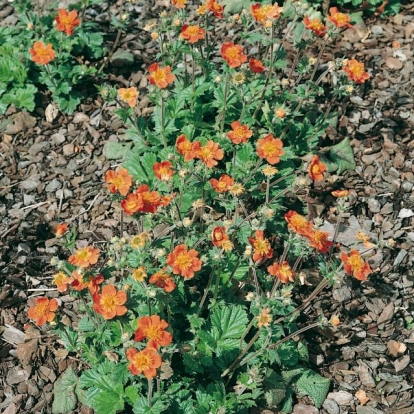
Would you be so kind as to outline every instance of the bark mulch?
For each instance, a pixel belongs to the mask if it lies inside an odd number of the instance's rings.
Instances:
[[[338,315],[342,324],[337,328],[306,332],[313,368],[332,381],[331,392],[319,411],[306,397],[295,404],[294,414],[382,414],[414,414],[414,365],[410,355],[414,350],[414,149],[413,72],[414,5],[405,5],[400,15],[383,19],[375,18],[347,32],[343,40],[327,53],[328,60],[338,52],[365,62],[373,77],[351,98],[341,103],[337,121],[327,132],[327,141],[339,141],[348,136],[356,156],[357,170],[345,175],[343,185],[350,190],[353,208],[342,224],[338,241],[347,246],[351,245],[360,231],[370,236],[372,242],[383,246],[369,261],[375,273],[364,283],[348,279],[344,286],[323,292],[304,313],[303,321],[316,318],[322,313],[329,318]],[[123,125],[113,114],[113,108],[91,98],[71,117],[58,116],[48,123],[42,108],[31,114],[10,109],[0,127],[0,414],[51,413],[53,383],[69,365],[82,370],[81,361],[67,352],[47,329],[38,329],[30,325],[26,315],[28,298],[46,294],[57,297],[50,283],[54,269],[49,265],[51,258],[62,253],[51,231],[56,223],[64,221],[77,228],[80,239],[100,245],[119,233],[120,209],[112,204],[102,183],[105,171],[117,164],[104,158],[103,147],[104,142],[121,140],[124,133]],[[151,62],[155,49],[148,39],[148,33],[141,31],[126,37],[122,43],[132,49],[140,63],[128,72],[119,70],[110,80],[121,85],[130,79],[141,86],[145,86],[144,68]],[[333,200],[314,197],[313,204],[323,212],[325,229],[331,231],[336,220]],[[162,4],[134,5],[139,28]],[[2,2],[0,8],[3,24],[13,24],[12,3]],[[76,307],[69,296],[63,296],[65,318],[76,319]],[[304,286],[298,294],[298,302],[312,289]],[[101,17],[103,22],[111,7],[102,6]],[[87,407],[78,407],[80,413],[91,413]]]

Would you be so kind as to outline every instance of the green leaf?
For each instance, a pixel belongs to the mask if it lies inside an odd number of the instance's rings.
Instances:
[[[132,143],[124,143],[107,141],[104,145],[103,153],[106,158],[114,160],[115,159],[124,159],[125,155],[130,151],[132,147]]]
[[[78,327],[79,331],[84,332],[88,332],[96,330],[92,322],[89,318],[88,316],[85,316],[81,318],[78,324]]]
[[[330,148],[330,149],[326,155],[320,157],[321,161],[325,163],[327,167],[329,172],[336,171],[338,175],[345,171],[352,171],[355,169],[356,165],[353,151],[348,138],[346,138],[336,145]]]
[[[121,396],[117,393],[113,391],[107,390],[106,391],[97,393],[93,399],[93,403],[92,407],[96,413],[103,414],[116,414],[120,410],[124,409],[124,402]]]
[[[229,15],[239,13],[244,9],[248,10],[250,9],[251,1],[249,0],[222,0],[221,3],[223,4],[226,15]]]
[[[153,168],[154,163],[157,162],[157,157],[155,153],[148,152],[145,155],[133,153],[127,157],[124,166],[133,176],[135,181],[136,179],[140,184],[144,183],[151,184],[153,180],[154,175]]]
[[[8,105],[13,104],[19,109],[24,108],[30,111],[33,111],[35,107],[35,103],[34,100],[37,89],[34,85],[28,84],[23,88],[13,89],[8,93],[4,94],[1,99],[4,104]]]
[[[133,413],[136,414],[159,414],[165,411],[168,407],[165,406],[160,400],[152,401],[151,408],[148,404],[147,398],[140,396],[135,403],[133,407]]]
[[[306,370],[303,374],[298,380],[296,384],[297,389],[300,395],[308,395],[313,401],[316,407],[320,408],[325,400],[328,393],[330,384],[330,380],[316,373],[311,370]]]
[[[63,374],[59,378],[54,385],[54,398],[52,406],[52,414],[62,414],[69,413],[73,412],[76,406],[77,402],[77,397],[75,393],[75,388],[78,381],[78,377],[74,371],[72,366],[69,366]]]

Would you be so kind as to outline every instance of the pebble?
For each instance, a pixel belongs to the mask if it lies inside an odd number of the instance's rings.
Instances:
[[[327,414],[339,414],[340,412],[338,404],[334,401],[330,399],[326,399],[323,404],[323,408],[329,413]]]
[[[354,398],[352,394],[348,392],[344,391],[339,391],[337,392],[332,392],[328,394],[327,399],[329,399],[333,400],[339,405],[349,405],[353,399]]]
[[[413,190],[414,185],[413,183],[406,181],[404,181],[401,186],[405,193],[406,192],[411,192],[412,188]]]
[[[382,26],[374,25],[371,28],[371,33],[375,35],[379,35],[383,33],[383,29]]]
[[[63,154],[67,156],[72,155],[74,152],[74,144],[67,144],[63,146]]]
[[[319,410],[315,407],[302,404],[296,404],[294,407],[292,414],[319,414]]]
[[[362,133],[366,133],[368,132],[374,127],[375,123],[376,122],[370,122],[372,123],[364,124],[360,125],[358,129],[358,132]]]
[[[58,190],[62,188],[62,185],[59,180],[55,178],[46,185],[45,190],[48,192],[52,192]]]
[[[368,208],[369,208],[371,212],[376,213],[380,212],[381,206],[379,202],[379,201],[374,198],[370,198],[369,200],[368,198]]]
[[[375,408],[366,406],[357,406],[356,410],[357,414],[385,414],[384,411],[379,410]]]
[[[58,132],[58,133],[53,134],[51,138],[52,138],[52,142],[56,145],[60,145],[61,144],[65,141],[65,137],[62,133]]]

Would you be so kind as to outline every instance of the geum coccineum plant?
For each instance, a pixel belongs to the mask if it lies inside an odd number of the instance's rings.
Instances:
[[[121,166],[105,172],[105,183],[122,214],[133,226],[134,234],[124,234],[122,221],[120,237],[112,238],[104,252],[91,245],[74,247],[73,232],[64,234],[62,224],[57,231],[70,251],[69,261],[57,261],[58,271],[54,279],[58,291],[77,296],[85,313],[75,329],[58,323],[58,330],[69,352],[78,352],[89,367],[78,377],[71,371],[64,378],[76,388],[78,398],[100,414],[115,413],[129,406],[134,413],[247,413],[250,407],[261,405],[290,412],[295,392],[309,395],[317,406],[323,404],[330,382],[307,368],[306,343],[292,339],[308,329],[327,324],[326,317],[299,327],[295,318],[324,288],[350,276],[363,281],[371,272],[357,240],[352,250],[339,252],[333,236],[319,228],[321,219],[313,221],[284,205],[284,195],[306,182],[319,187],[336,168],[333,161],[314,153],[304,170],[301,157],[315,150],[335,99],[350,91],[353,83],[366,81],[367,75],[361,66],[341,59],[328,66],[326,73],[318,73],[326,44],[340,34],[345,18],[332,9],[328,17],[305,13],[297,3],[252,5],[249,13],[228,17],[228,23],[238,28],[239,37],[218,43],[213,27],[225,17],[220,3],[209,0],[199,6],[194,17],[188,13],[186,0],[174,1],[170,12],[163,12],[152,38],[159,40],[160,52],[148,68],[148,96],[154,104],[154,114],[147,119],[137,115],[138,100],[145,92],[133,85],[114,91],[108,86],[104,93],[118,102],[117,114],[129,126],[128,134],[135,144]],[[309,115],[315,108],[326,74],[337,70],[338,84],[328,92],[326,113]],[[318,268],[320,282],[304,301],[293,299],[293,289],[305,282],[308,269]],[[346,192],[338,188],[338,224],[347,206]],[[294,37],[295,55],[288,60],[283,44]],[[58,388],[54,400],[61,401]],[[313,57],[315,44],[319,55]]]

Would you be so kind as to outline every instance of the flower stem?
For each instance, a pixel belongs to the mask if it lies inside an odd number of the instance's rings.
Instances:
[[[200,314],[205,301],[210,290],[210,285],[211,287],[212,280],[216,267],[217,266],[213,266],[212,270],[210,274],[208,282],[206,287],[202,298],[198,309],[196,315],[197,318]]]
[[[224,130],[224,126],[226,113],[226,106],[227,102],[228,88],[230,80],[230,72],[228,71],[226,76],[225,83],[223,101],[223,107],[221,115],[221,119],[220,134],[222,134]]]
[[[148,379],[148,407],[151,408],[152,406],[152,400],[153,388],[152,379]]]
[[[167,145],[165,131],[165,107],[164,98],[161,91],[161,109],[160,107],[161,113],[161,131],[163,142],[164,148],[167,148]]]

